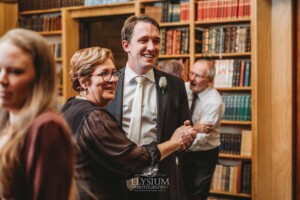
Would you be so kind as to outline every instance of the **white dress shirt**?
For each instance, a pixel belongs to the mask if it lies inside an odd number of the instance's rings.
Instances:
[[[149,142],[157,141],[157,98],[155,81],[153,68],[146,73],[142,76],[146,77],[144,85],[143,93],[142,112],[141,129],[141,133],[135,133],[137,134],[141,134],[140,140],[140,144],[138,146],[151,143]],[[122,126],[126,133],[128,133],[129,129],[132,112],[132,105],[137,84],[134,78],[138,75],[128,67],[128,63],[125,69],[123,100],[123,113]]]
[[[221,118],[224,112],[224,106],[221,95],[219,93],[214,87],[208,87],[201,92],[197,94],[198,96],[192,118],[192,121],[194,124],[199,121],[202,123],[209,122],[213,124],[213,128],[211,132],[207,133],[198,133],[196,138],[193,143],[189,149],[189,151],[198,151],[214,149],[220,145],[220,124]],[[191,107],[193,97],[193,93],[190,89],[190,82],[185,83],[189,103],[189,107]]]

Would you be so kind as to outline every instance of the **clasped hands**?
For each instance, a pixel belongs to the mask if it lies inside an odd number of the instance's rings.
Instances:
[[[191,125],[190,121],[188,120],[186,120],[183,125],[176,129],[176,130],[172,136],[170,140],[172,141],[176,141],[179,147],[179,149],[184,150],[185,150],[190,147],[190,146],[193,142],[196,137],[197,131],[195,131]]]
[[[211,132],[212,128],[213,128],[213,124],[209,122],[205,123],[200,123],[200,121],[194,124],[194,126],[191,126],[191,124],[189,120],[186,120],[182,126],[178,128],[177,128],[173,135],[172,134],[171,140],[176,141],[180,147],[181,150],[185,150],[190,147],[196,137],[197,133],[201,132],[202,133],[207,133]]]

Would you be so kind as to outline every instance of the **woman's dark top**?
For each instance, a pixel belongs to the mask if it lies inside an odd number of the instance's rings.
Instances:
[[[127,194],[126,179],[130,178],[135,174],[141,173],[145,169],[151,166],[155,166],[160,159],[160,153],[155,142],[139,147],[127,138],[123,129],[119,126],[114,118],[105,110],[100,108],[88,100],[84,100],[73,97],[67,101],[62,110],[65,118],[69,125],[75,137],[77,145],[77,164],[79,188],[78,188],[81,199],[93,199],[86,191],[87,189],[98,198],[102,200],[119,200],[126,199]]]

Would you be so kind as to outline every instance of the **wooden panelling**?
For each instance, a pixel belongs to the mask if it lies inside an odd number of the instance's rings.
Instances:
[[[1,36],[7,31],[10,29],[18,27],[17,26],[18,12],[18,8],[16,3],[2,3],[4,2],[0,3],[0,36]]]
[[[292,48],[291,33],[292,29],[291,16],[292,10],[291,1],[281,0],[256,0],[257,4],[255,13],[257,33],[257,48],[255,54],[257,65],[257,87],[257,129],[256,141],[257,145],[256,152],[256,164],[257,174],[255,199],[289,200],[292,199],[292,72]]]
[[[296,80],[297,87],[296,85],[296,93],[297,91],[296,100],[297,107],[296,114],[296,119],[297,119],[295,128],[296,127],[297,128],[296,137],[295,136],[296,142],[295,154],[296,160],[295,167],[296,177],[295,175],[296,180],[294,181],[295,185],[294,190],[295,199],[300,200],[300,127],[299,129],[300,121],[300,79],[298,78]],[[296,16],[296,26],[294,30],[296,30],[296,41],[297,39],[296,48],[296,73],[296,77],[299,77],[300,77],[300,3],[298,2],[297,1]]]

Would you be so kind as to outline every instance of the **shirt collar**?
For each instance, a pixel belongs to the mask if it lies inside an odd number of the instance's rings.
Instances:
[[[126,83],[130,83],[132,80],[133,79],[138,76],[128,65],[128,63],[126,64],[125,73],[125,77],[124,82]],[[155,83],[154,71],[153,68],[149,70],[144,74],[142,76],[146,77],[148,80],[154,83]]]
[[[204,89],[204,90],[197,94],[199,99],[202,100],[206,97],[206,95],[209,91],[211,87],[209,85],[208,87]]]

